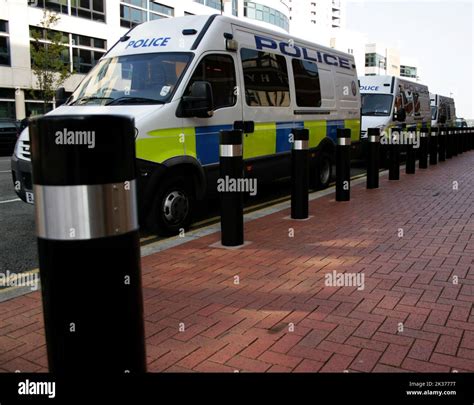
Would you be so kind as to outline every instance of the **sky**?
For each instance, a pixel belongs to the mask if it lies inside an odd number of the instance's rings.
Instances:
[[[404,57],[415,59],[418,64],[420,78],[422,83],[428,85],[430,92],[448,96],[452,93],[456,106],[456,116],[474,120],[474,70],[473,49],[474,39],[473,34],[474,0],[420,0],[416,1],[404,0],[346,0],[347,8],[347,16],[346,25],[347,29],[368,34],[369,42],[382,42],[385,46],[399,48],[402,64]]]

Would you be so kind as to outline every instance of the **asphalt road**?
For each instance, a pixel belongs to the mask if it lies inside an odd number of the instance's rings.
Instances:
[[[0,157],[0,263],[0,272],[6,273],[7,270],[16,273],[32,269],[37,267],[37,259],[34,217],[34,207],[24,203],[18,199],[13,188],[10,167],[10,157]]]
[[[0,157],[0,273],[11,272],[18,273],[34,269],[38,267],[35,232],[34,215],[34,206],[25,203],[17,198],[13,188],[11,177],[9,157]],[[251,207],[269,204],[274,200],[279,200],[289,196],[291,188],[288,179],[271,185],[259,186],[257,196],[248,198],[245,202],[246,207]],[[196,213],[196,222],[193,228],[210,224],[219,220],[219,200],[203,201],[199,206]],[[161,239],[156,236],[143,233],[142,244],[152,243]],[[365,172],[361,166],[352,168],[352,177]]]

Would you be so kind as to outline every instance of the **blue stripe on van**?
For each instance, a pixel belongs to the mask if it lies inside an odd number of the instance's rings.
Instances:
[[[282,122],[276,123],[276,153],[287,152],[291,151],[293,145],[289,141],[289,135],[293,128],[304,128],[304,121],[297,122],[291,121],[293,122]]]
[[[232,130],[234,125],[214,125],[216,126],[197,127],[195,128],[196,150],[197,159],[201,162],[202,165],[218,163],[219,159],[219,130]]]
[[[344,128],[345,126],[344,120],[329,120],[331,121],[327,121],[327,131],[326,136],[330,138],[336,143],[337,143],[337,129],[340,128]]]

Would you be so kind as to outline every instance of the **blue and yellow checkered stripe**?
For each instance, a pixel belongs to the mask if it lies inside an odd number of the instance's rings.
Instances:
[[[166,129],[155,130],[148,133],[149,137],[137,139],[136,145],[138,158],[157,163],[161,163],[173,157],[186,155],[194,157],[203,165],[217,164],[219,160],[219,134],[221,130],[231,130],[233,125],[217,125],[213,126]],[[294,128],[308,128],[310,135],[309,148],[316,148],[324,138],[329,137],[335,144],[338,128],[350,128],[352,141],[358,141],[360,137],[360,120],[351,120],[309,121],[275,122],[271,123],[255,123],[255,133],[244,135],[244,159],[256,158],[291,151],[290,134]]]

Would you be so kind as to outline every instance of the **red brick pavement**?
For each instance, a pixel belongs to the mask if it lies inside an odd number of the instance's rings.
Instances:
[[[209,247],[220,239],[217,233],[142,259],[144,290],[148,365],[149,371],[252,371],[339,372],[343,371],[374,372],[408,371],[425,372],[474,371],[474,153],[470,152],[413,176],[402,174],[400,182],[389,182],[384,176],[379,190],[365,190],[364,185],[353,187],[351,203],[336,203],[332,195],[310,202],[312,220],[297,223],[286,219],[289,209],[246,223],[246,240],[253,242],[241,250],[226,250]],[[0,371],[43,371],[47,369],[40,293],[32,293],[0,304]],[[355,287],[327,287],[324,282],[326,274],[335,271],[365,274],[365,289],[360,291]],[[453,181],[458,181],[459,190],[453,191]],[[294,228],[294,238],[289,237],[289,227]],[[178,331],[181,323],[186,327],[183,332]]]

